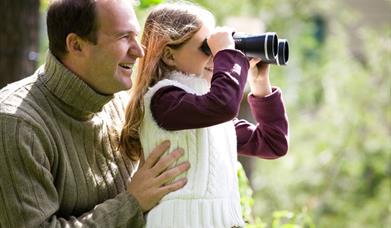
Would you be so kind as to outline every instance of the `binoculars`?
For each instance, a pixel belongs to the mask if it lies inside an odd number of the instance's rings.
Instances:
[[[269,64],[286,65],[288,61],[289,55],[289,50],[288,41],[285,39],[278,39],[277,34],[273,32],[267,32],[267,33],[256,35],[251,35],[238,33],[234,33],[233,37],[235,44],[235,48],[243,52],[247,57],[260,58],[262,62]],[[211,55],[211,51],[207,43],[207,40],[205,39],[202,44],[201,49],[206,55]]]

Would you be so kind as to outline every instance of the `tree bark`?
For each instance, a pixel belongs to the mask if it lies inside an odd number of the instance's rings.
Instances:
[[[39,37],[39,12],[40,0],[1,0],[0,3],[0,55],[0,89],[9,83],[16,81],[32,74],[36,67],[38,59]]]

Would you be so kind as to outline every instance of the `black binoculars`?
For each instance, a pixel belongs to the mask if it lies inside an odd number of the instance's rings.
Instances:
[[[289,50],[288,41],[285,39],[278,39],[276,33],[272,32],[267,32],[267,33],[256,35],[251,35],[238,33],[234,33],[233,37],[235,44],[235,48],[241,51],[248,57],[260,58],[262,62],[270,64],[282,65],[286,65],[288,61],[289,55]],[[207,40],[205,39],[202,44],[201,49],[206,55],[211,55],[211,51],[207,43]]]

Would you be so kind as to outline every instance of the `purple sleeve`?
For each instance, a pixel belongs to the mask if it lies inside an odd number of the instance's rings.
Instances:
[[[255,125],[243,120],[234,119],[238,144],[238,153],[242,155],[254,156],[266,159],[274,159],[282,156],[286,154],[288,149],[288,119],[285,110],[281,90],[277,88],[273,88],[272,94],[266,97],[258,98],[252,95],[248,95],[248,101],[250,105],[254,119],[256,120],[257,124]]]
[[[238,51],[229,49],[218,52],[214,58],[214,68],[210,91],[204,95],[196,95],[188,93],[178,87],[172,86],[167,86],[160,89],[153,95],[151,102],[151,109],[153,117],[161,127],[170,130],[178,130],[198,128],[211,126],[231,120],[237,115],[245,86],[249,67],[249,63],[244,54]]]

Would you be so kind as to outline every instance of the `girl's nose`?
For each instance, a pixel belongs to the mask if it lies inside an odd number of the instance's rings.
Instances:
[[[213,67],[213,56],[210,56],[207,64],[208,67]]]

